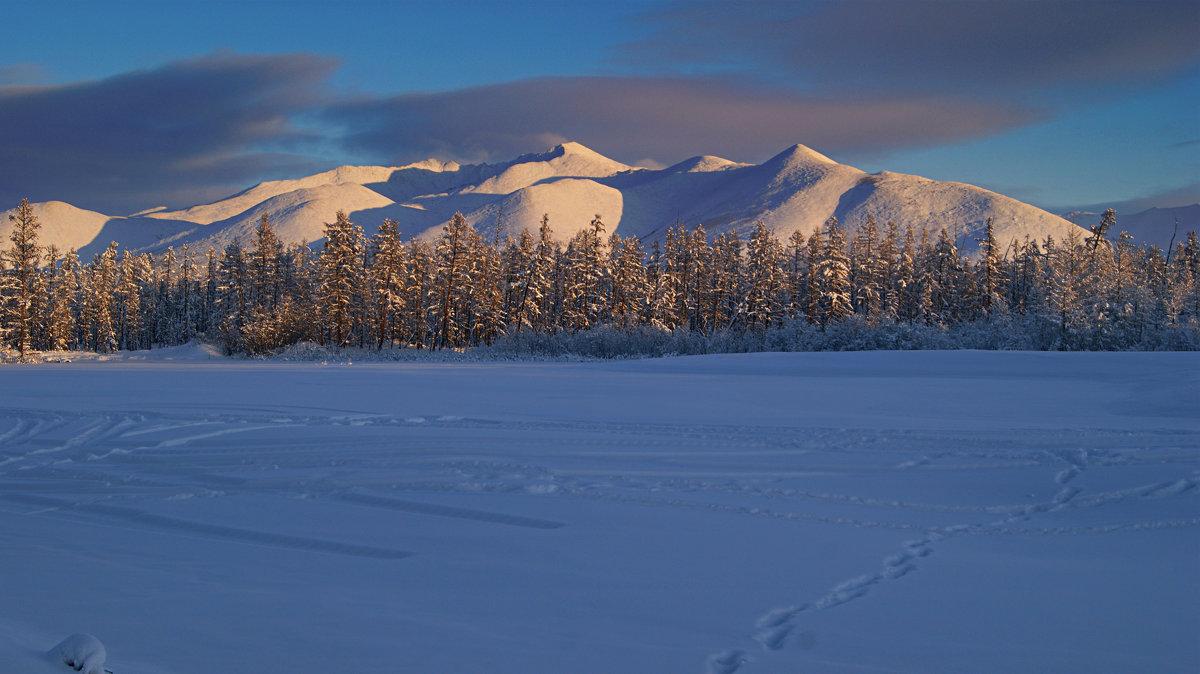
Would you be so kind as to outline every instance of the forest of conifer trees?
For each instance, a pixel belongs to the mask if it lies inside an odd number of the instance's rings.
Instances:
[[[555,242],[547,216],[538,233],[488,242],[457,213],[436,241],[404,240],[395,221],[386,220],[371,238],[339,211],[318,253],[306,243],[284,245],[264,214],[252,240],[217,250],[170,249],[160,255],[121,253],[116,242],[89,261],[37,242],[39,223],[25,200],[12,219],[11,245],[3,250],[0,327],[3,343],[22,356],[30,351],[148,349],[202,339],[220,344],[231,354],[267,354],[300,342],[365,349],[457,349],[498,344],[511,353],[552,354],[575,351],[604,356],[720,351],[886,348],[999,348],[1051,350],[1200,349],[1200,248],[1194,231],[1167,252],[1117,233],[1115,213],[1107,211],[1088,237],[997,242],[990,222],[975,259],[963,254],[945,229],[936,232],[869,220],[850,238],[834,218],[807,237],[797,232],[782,242],[760,223],[746,239],[730,232],[710,239],[701,226],[669,228],[662,245],[609,233],[599,214],[564,246]]]

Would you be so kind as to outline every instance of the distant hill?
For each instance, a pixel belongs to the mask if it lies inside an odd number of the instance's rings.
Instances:
[[[85,258],[115,240],[129,250],[156,252],[188,242],[194,250],[221,249],[238,237],[247,244],[262,214],[268,213],[281,239],[291,242],[319,240],[339,209],[371,235],[385,217],[396,219],[405,235],[431,238],[457,210],[486,236],[536,232],[543,214],[548,214],[557,238],[564,242],[599,214],[609,230],[648,241],[661,240],[673,224],[703,225],[711,235],[729,231],[747,234],[761,219],[782,239],[798,230],[807,235],[833,216],[852,233],[871,215],[883,226],[889,221],[916,228],[947,229],[965,251],[973,251],[989,217],[1002,246],[1025,237],[1063,239],[1071,230],[1086,233],[1066,219],[980,187],[883,171],[874,175],[836,162],[803,145],[792,146],[759,166],[699,155],[659,171],[625,165],[575,143],[563,143],[543,153],[526,155],[501,164],[464,165],[432,159],[402,167],[346,166],[300,179],[265,182],[223,200],[180,210],[151,209],[129,217],[106,216],[58,202],[36,204],[42,243],[79,249]],[[3,218],[0,235],[7,235],[8,221]]]
[[[1129,214],[1117,213],[1117,231],[1110,234],[1114,237],[1122,231],[1127,231],[1136,241],[1149,243],[1165,249],[1171,245],[1172,237],[1177,242],[1186,240],[1187,233],[1200,230],[1200,203],[1186,206],[1167,208],[1151,208],[1137,213]],[[1074,211],[1061,216],[1076,224],[1089,229],[1100,222],[1101,213],[1087,211]]]

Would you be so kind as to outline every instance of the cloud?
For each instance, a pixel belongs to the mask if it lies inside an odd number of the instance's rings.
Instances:
[[[613,58],[624,65],[654,63],[686,72],[701,69],[754,72],[824,91],[879,90],[898,92],[952,92],[997,97],[1043,88],[1130,84],[1173,75],[1200,64],[1200,15],[1193,0],[907,0],[844,0],[837,2],[760,1],[749,3],[699,2],[694,0],[642,15],[641,23],[650,31],[645,39],[621,46]]]
[[[45,80],[49,75],[49,70],[40,64],[32,63],[13,63],[15,64],[0,65],[0,86],[14,84],[26,84]]]
[[[1052,212],[1061,213],[1073,211],[1101,212],[1108,208],[1114,208],[1118,214],[1133,214],[1152,208],[1168,208],[1184,206],[1200,203],[1200,181],[1193,181],[1182,186],[1119,202],[1104,202],[1062,207],[1057,208]]]
[[[303,146],[316,138],[293,123],[295,115],[327,102],[324,84],[337,65],[333,59],[307,54],[261,56],[220,53],[88,82],[38,86],[20,85],[0,86],[0,205],[26,196],[35,201],[58,199],[116,215],[196,194],[213,194],[246,188],[246,182],[273,172],[295,172],[313,168],[313,161],[303,156]],[[191,205],[186,201],[165,205]]]
[[[604,154],[629,162],[647,158],[669,164],[702,151],[740,160],[760,161],[799,141],[831,154],[869,149],[928,146],[987,135],[1035,120],[1039,113],[1017,105],[979,104],[936,95],[816,97],[720,79],[621,77],[560,77],[531,79],[446,92],[411,94],[341,103],[330,107],[325,118],[346,130],[343,140],[353,151],[377,154],[380,161],[408,161],[432,155],[469,161],[505,159],[566,140],[576,140]]]

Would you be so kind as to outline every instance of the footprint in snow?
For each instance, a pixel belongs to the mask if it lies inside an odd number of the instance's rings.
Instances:
[[[710,656],[708,660],[707,674],[732,674],[738,670],[742,664],[750,661],[745,656],[744,652],[740,650],[732,650]]]

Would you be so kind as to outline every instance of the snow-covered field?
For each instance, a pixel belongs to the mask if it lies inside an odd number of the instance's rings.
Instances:
[[[1196,672],[1200,659],[1200,353],[871,352],[716,356],[621,362],[336,365],[155,359],[0,367],[0,673],[71,671],[40,656],[71,633],[98,636],[115,674],[403,672],[425,673],[980,672]]]

